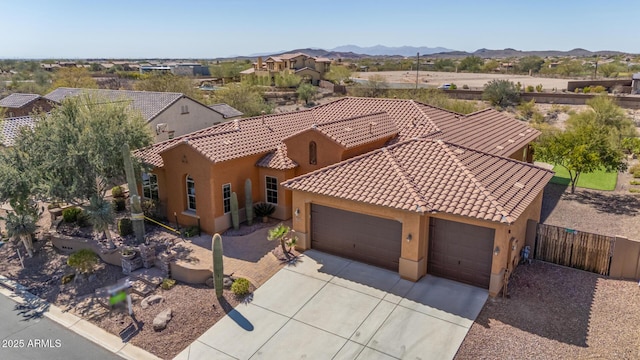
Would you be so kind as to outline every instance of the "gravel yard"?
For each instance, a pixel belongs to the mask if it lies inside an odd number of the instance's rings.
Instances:
[[[640,359],[640,289],[636,282],[610,279],[596,274],[535,261],[530,265],[519,266],[514,273],[509,284],[509,298],[489,299],[470,330],[454,359]]]

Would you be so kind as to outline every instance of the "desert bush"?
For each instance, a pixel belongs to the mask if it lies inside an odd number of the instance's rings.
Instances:
[[[468,90],[469,88],[470,87],[466,84],[465,83],[462,87],[462,89]]]
[[[64,222],[71,223],[76,222],[78,217],[78,216],[82,211],[80,208],[76,207],[69,207],[71,208],[64,209],[62,213],[63,218]]]
[[[99,259],[97,255],[92,251],[88,249],[82,249],[70,255],[67,261],[68,265],[74,268],[81,273],[92,273],[98,263]]]
[[[640,189],[636,188],[630,188],[629,191],[631,193],[640,193]]]
[[[589,86],[587,86],[583,88],[583,93],[590,93],[591,91],[591,87]]]
[[[112,189],[112,196],[115,198],[120,198],[124,197],[124,189],[120,186],[114,186]]]
[[[254,213],[256,217],[264,217],[272,215],[275,211],[275,207],[271,204],[267,203],[257,203],[254,207]]]
[[[133,228],[132,221],[128,218],[123,218],[119,220],[118,225],[118,231],[121,237],[122,236],[126,236],[132,234],[133,234]]]
[[[231,287],[231,291],[237,296],[242,296],[248,294],[250,289],[250,281],[244,278],[237,278],[233,283]]]
[[[78,226],[81,227],[85,227],[90,226],[92,225],[90,219],[89,215],[84,211],[82,211],[77,215],[77,219],[76,221]]]
[[[176,280],[167,278],[164,278],[161,285],[161,288],[165,290],[169,290],[175,286],[176,284]]]
[[[527,120],[531,119],[533,115],[537,112],[535,105],[535,101],[533,98],[532,100],[528,102],[524,102],[517,106],[517,110],[519,111],[522,118]]]
[[[451,90],[455,90],[457,89],[457,85],[453,83],[450,84],[450,88]]]
[[[525,92],[534,92],[535,89],[533,85],[528,85],[525,90]]]
[[[536,92],[542,92],[543,90],[543,85],[541,84],[537,84],[535,88]]]
[[[513,82],[506,80],[492,80],[485,85],[483,95],[482,94],[483,100],[489,101],[492,105],[504,108],[510,106],[517,105],[520,101],[520,96],[516,86]]]
[[[66,274],[68,275],[64,275],[61,279],[61,282],[63,285],[68,283],[72,281],[74,279],[75,275],[76,274]]]
[[[123,198],[114,198],[113,201],[113,207],[116,212],[120,212],[125,210],[126,208],[126,200]]]
[[[640,185],[640,180],[631,180],[630,183],[630,185]]]
[[[606,88],[603,86],[599,85],[592,88],[591,87],[591,92],[594,93],[601,93],[606,92]]]
[[[192,237],[200,234],[200,229],[197,225],[193,225],[188,227],[183,230],[183,235],[186,237]]]

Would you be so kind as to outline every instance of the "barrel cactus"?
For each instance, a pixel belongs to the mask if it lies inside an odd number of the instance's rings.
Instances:
[[[230,201],[231,205],[231,215],[233,228],[237,230],[239,229],[239,214],[238,205],[237,194],[234,192],[232,192]]]
[[[217,232],[212,239],[213,270],[214,286],[216,294],[216,297],[220,298],[223,294],[223,282],[224,278],[223,259],[223,255],[222,238]]]
[[[252,224],[254,215],[253,211],[252,190],[252,184],[250,179],[246,179],[245,184],[245,209],[246,213],[247,223],[250,227]]]

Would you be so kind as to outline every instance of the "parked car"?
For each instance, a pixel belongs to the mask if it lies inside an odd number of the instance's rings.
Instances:
[[[450,90],[449,89],[451,88],[451,84],[447,83],[445,83],[438,87],[438,89]]]

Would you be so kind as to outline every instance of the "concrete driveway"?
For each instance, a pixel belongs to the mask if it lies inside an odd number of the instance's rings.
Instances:
[[[312,250],[305,252],[297,264],[283,268],[255,292],[251,303],[240,305],[217,323],[174,359],[449,359],[453,358],[469,329],[486,301],[488,294],[486,290],[431,276],[427,276],[416,283],[400,279],[398,273]]]

